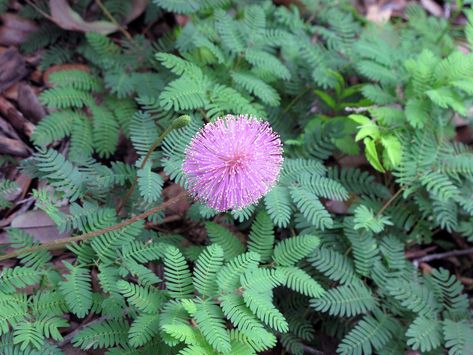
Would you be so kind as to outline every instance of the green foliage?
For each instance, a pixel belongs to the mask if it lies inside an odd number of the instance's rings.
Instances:
[[[365,316],[344,338],[337,349],[337,353],[342,354],[372,354],[374,349],[378,351],[383,349],[393,336],[396,330],[396,324],[394,320],[378,311],[376,317],[369,316]]]
[[[101,91],[101,84],[100,80],[89,73],[81,70],[70,70],[66,71],[60,71],[52,73],[49,79],[52,85],[58,87],[71,87],[78,90],[85,91],[89,91],[96,92]]]
[[[8,198],[10,194],[14,192],[18,187],[18,185],[13,181],[6,179],[1,179],[0,182],[0,209],[2,209],[7,208],[11,206],[11,203]]]
[[[445,345],[449,350],[449,354],[455,355],[459,354],[463,354],[467,352],[471,349],[473,341],[472,334],[473,336],[473,329],[469,323],[463,321],[459,322],[454,322],[449,320],[445,320],[443,326],[443,335],[445,339]]]
[[[296,237],[285,239],[280,242],[275,246],[273,259],[278,265],[285,266],[291,266],[310,254],[319,244],[319,240],[316,236],[304,235]]]
[[[332,249],[322,247],[322,248],[315,249],[309,259],[313,266],[331,280],[338,281],[343,284],[350,283],[355,279],[355,270],[353,264],[350,259],[343,255]]]
[[[266,208],[273,222],[279,227],[286,227],[290,221],[291,215],[291,204],[289,192],[287,188],[280,186],[276,186],[265,196],[264,200]]]
[[[10,229],[8,232],[8,237],[13,248],[20,250],[23,248],[27,249],[39,245],[39,242],[30,235],[26,233],[19,229]],[[21,263],[27,267],[35,268],[39,268],[45,264],[50,261],[51,257],[50,253],[46,250],[39,250],[35,252],[27,252],[21,255],[20,254]]]
[[[60,290],[64,298],[69,309],[76,315],[81,318],[85,317],[92,305],[92,292],[90,282],[91,278],[87,269],[79,266],[74,266],[66,262],[64,264],[70,273],[65,276],[66,280],[61,282],[60,286]]]
[[[46,146],[54,141],[62,139],[71,134],[74,119],[80,119],[82,118],[72,111],[65,110],[54,112],[42,119],[31,136],[33,143],[39,146]]]
[[[216,351],[224,353],[229,353],[232,349],[228,332],[225,328],[225,322],[223,318],[223,313],[218,305],[210,301],[202,301],[197,304],[197,309],[193,316],[204,337],[208,342]]]
[[[260,255],[261,261],[262,262],[270,261],[269,260],[273,252],[273,246],[275,237],[273,231],[273,224],[269,216],[265,211],[260,211],[256,216],[249,234],[248,241],[248,250],[256,253]]]
[[[376,233],[379,233],[383,231],[385,225],[392,225],[388,217],[374,215],[372,211],[367,208],[367,207],[363,205],[356,208],[354,212],[355,213],[354,222],[355,223],[354,228],[355,230],[362,229]]]
[[[103,321],[103,322],[91,325],[82,330],[73,338],[72,342],[74,346],[79,347],[84,350],[102,348],[106,347],[107,348],[118,345],[125,345],[127,342],[127,338],[129,326],[126,322],[119,320],[117,321],[113,320]]]
[[[49,90],[42,93],[40,97],[41,103],[51,108],[56,109],[77,108],[81,108],[88,105],[92,104],[92,97],[87,93],[76,89],[72,87],[68,87],[64,88],[53,88]]]
[[[142,312],[152,314],[158,311],[161,299],[159,294],[152,288],[142,287],[129,283],[125,281],[120,281],[117,283],[117,287],[120,293],[126,298],[128,303],[132,305]]]
[[[189,270],[185,259],[177,248],[170,246],[167,250],[164,257],[165,272],[165,276],[167,283],[167,287],[171,295],[176,298],[190,298],[193,293],[192,277]]]
[[[417,317],[414,321],[409,328],[406,333],[407,339],[408,337],[407,344],[415,350],[419,350],[423,352],[432,350],[436,348],[440,345],[441,341],[441,325],[439,321],[421,317]]]
[[[5,268],[2,271],[0,277],[1,282],[0,291],[7,293],[14,293],[16,288],[24,288],[28,286],[33,285],[38,283],[41,275],[33,268],[28,267]]]
[[[351,316],[359,314],[363,314],[374,309],[376,302],[369,289],[360,283],[354,283],[346,285],[339,286],[328,291],[320,298],[311,301],[311,306],[318,311],[330,313],[330,315],[342,316]]]
[[[471,48],[473,38],[471,10],[466,12],[465,35],[456,20],[428,16],[419,5],[407,5],[402,22],[375,26],[366,22],[348,1],[305,1],[287,6],[274,5],[271,1],[196,0],[186,1],[154,0],[130,29],[132,41],[121,34],[77,33],[60,29],[30,5],[25,4],[19,14],[37,20],[39,28],[21,47],[27,54],[42,50],[41,70],[72,61],[86,64],[87,70],[68,69],[51,73],[39,100],[49,109],[30,137],[35,149],[34,156],[21,162],[21,173],[32,178],[32,195],[21,176],[18,188],[9,157],[0,159],[5,171],[0,182],[0,206],[8,219],[31,204],[48,215],[62,233],[74,236],[110,227],[146,211],[173,196],[178,185],[188,187],[182,166],[189,142],[203,124],[227,114],[246,114],[267,120],[284,142],[284,163],[278,182],[257,204],[220,214],[199,202],[181,203],[134,223],[66,247],[63,264],[57,262],[57,252],[26,250],[41,244],[35,237],[15,228],[7,229],[8,245],[20,255],[0,272],[0,354],[59,354],[61,340],[81,318],[86,322],[72,338],[73,347],[115,354],[257,354],[282,348],[290,354],[301,354],[309,348],[342,354],[399,354],[408,352],[467,354],[473,346],[468,297],[454,273],[442,268],[420,273],[404,252],[425,242],[450,250],[449,232],[473,241],[473,160],[470,146],[454,141],[457,116],[467,117],[473,93],[473,56],[459,51],[457,41],[465,38]],[[127,1],[104,0],[105,7],[123,24],[132,7]],[[155,25],[164,23],[182,13],[186,20],[154,40]],[[70,3],[78,14],[86,14],[94,2],[83,0]],[[369,163],[355,169],[360,153],[360,148]],[[151,27],[136,35],[143,21]],[[48,14],[47,2],[35,4]],[[461,10],[461,0],[451,11]]]
[[[82,192],[84,187],[84,176],[78,169],[61,154],[54,150],[50,149],[46,150],[39,150],[35,157],[37,170],[44,176],[49,179],[50,184],[58,190],[64,193],[66,197],[73,201],[77,199]]]
[[[208,235],[209,240],[213,243],[219,244],[222,248],[225,256],[227,260],[231,259],[239,255],[244,251],[244,247],[237,237],[225,228],[215,223],[207,222],[205,225]]]
[[[324,207],[315,194],[304,188],[296,187],[292,187],[290,190],[290,194],[293,200],[297,207],[301,212],[306,219],[317,228],[323,230],[332,227],[333,221],[328,212],[324,208]]]
[[[194,273],[194,279],[193,281],[197,291],[204,296],[210,296],[217,293],[218,287],[216,280],[216,276],[222,265],[224,260],[224,251],[218,244],[214,244],[203,250],[196,262]]]
[[[151,171],[151,166],[148,162],[145,166],[137,171],[137,175],[138,187],[140,194],[145,202],[149,204],[156,202],[161,196],[162,186],[164,182],[161,176],[155,172]]]

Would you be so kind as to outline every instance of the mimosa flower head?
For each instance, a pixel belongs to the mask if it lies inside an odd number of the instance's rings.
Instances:
[[[268,122],[243,115],[236,116],[228,115],[223,118],[219,118],[215,122],[206,124],[193,138],[187,148],[183,165],[183,170],[187,177],[190,191],[194,197],[216,210],[221,211],[244,208],[256,202],[272,188],[277,182],[283,161],[282,143],[277,133],[274,132]]]

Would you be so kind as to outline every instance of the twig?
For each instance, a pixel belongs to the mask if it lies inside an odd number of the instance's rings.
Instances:
[[[206,122],[210,122],[210,119],[204,111],[203,109],[198,109],[199,113],[203,116]]]
[[[133,38],[129,32],[119,23],[102,2],[101,0],[95,0],[95,2],[100,8],[108,19],[115,25],[116,25],[119,30],[132,44],[136,46],[136,43],[135,43]]]
[[[377,213],[376,216],[376,218],[380,216],[394,201],[406,187],[407,186],[403,186],[389,199]]]
[[[26,4],[27,3],[31,6],[39,13],[46,18],[51,21],[54,22],[54,19],[50,15],[45,12],[32,1],[30,0],[26,0]]]
[[[437,246],[431,246],[424,249],[415,250],[407,251],[405,253],[405,257],[408,259],[415,259],[426,256],[429,252],[435,251],[437,248]]]
[[[428,262],[434,260],[443,259],[448,258],[454,256],[459,256],[471,254],[473,253],[473,247],[467,249],[450,251],[448,252],[433,254],[429,255],[413,260],[413,263],[416,268],[421,264],[419,263]]]
[[[456,233],[452,233],[451,236],[454,240],[457,245],[462,249],[466,249],[470,246],[469,245],[463,238],[459,237]],[[472,261],[473,259],[473,255],[468,255],[468,256]]]
[[[186,196],[188,192],[181,192],[180,194],[174,197],[158,206],[138,215],[111,226],[98,230],[72,237],[59,239],[26,249],[23,249],[0,256],[0,261],[2,261],[17,257],[24,254],[34,252],[41,250],[61,250],[68,244],[75,242],[81,242],[106,233],[117,230],[141,220],[142,220],[158,212],[167,208],[177,202],[182,198]]]
[[[322,355],[324,355],[324,352],[317,350],[306,345],[303,345],[304,354]]]
[[[163,224],[170,223],[181,220],[182,218],[183,217],[177,214],[175,215],[173,215],[166,217],[162,220],[152,224],[148,224],[147,227],[151,228],[155,228],[156,227]]]
[[[373,108],[375,106],[370,106],[366,107],[345,107],[345,111],[347,112],[362,113],[366,112]]]

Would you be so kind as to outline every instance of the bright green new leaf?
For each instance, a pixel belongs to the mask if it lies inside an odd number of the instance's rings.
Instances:
[[[367,117],[362,115],[354,114],[349,116],[349,118],[358,123],[360,128],[355,138],[356,141],[359,141],[367,137],[370,137],[376,140],[380,137],[379,127]]]
[[[373,167],[377,170],[381,172],[385,172],[385,170],[380,161],[379,158],[375,142],[371,139],[366,137],[363,141],[365,145],[365,155],[367,159]]]
[[[396,136],[392,135],[388,135],[381,138],[381,143],[384,147],[383,158],[384,163],[386,167],[393,168],[397,166],[400,162],[402,157],[402,148],[401,144],[399,140]]]

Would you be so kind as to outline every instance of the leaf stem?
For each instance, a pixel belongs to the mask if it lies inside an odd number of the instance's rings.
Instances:
[[[379,217],[394,201],[406,187],[406,185],[402,187],[383,205],[383,206],[377,213],[375,218]]]
[[[308,92],[312,89],[309,87],[307,88],[301,92],[298,96],[294,97],[291,101],[286,107],[283,111],[283,113],[287,113],[292,106],[301,98]]]

